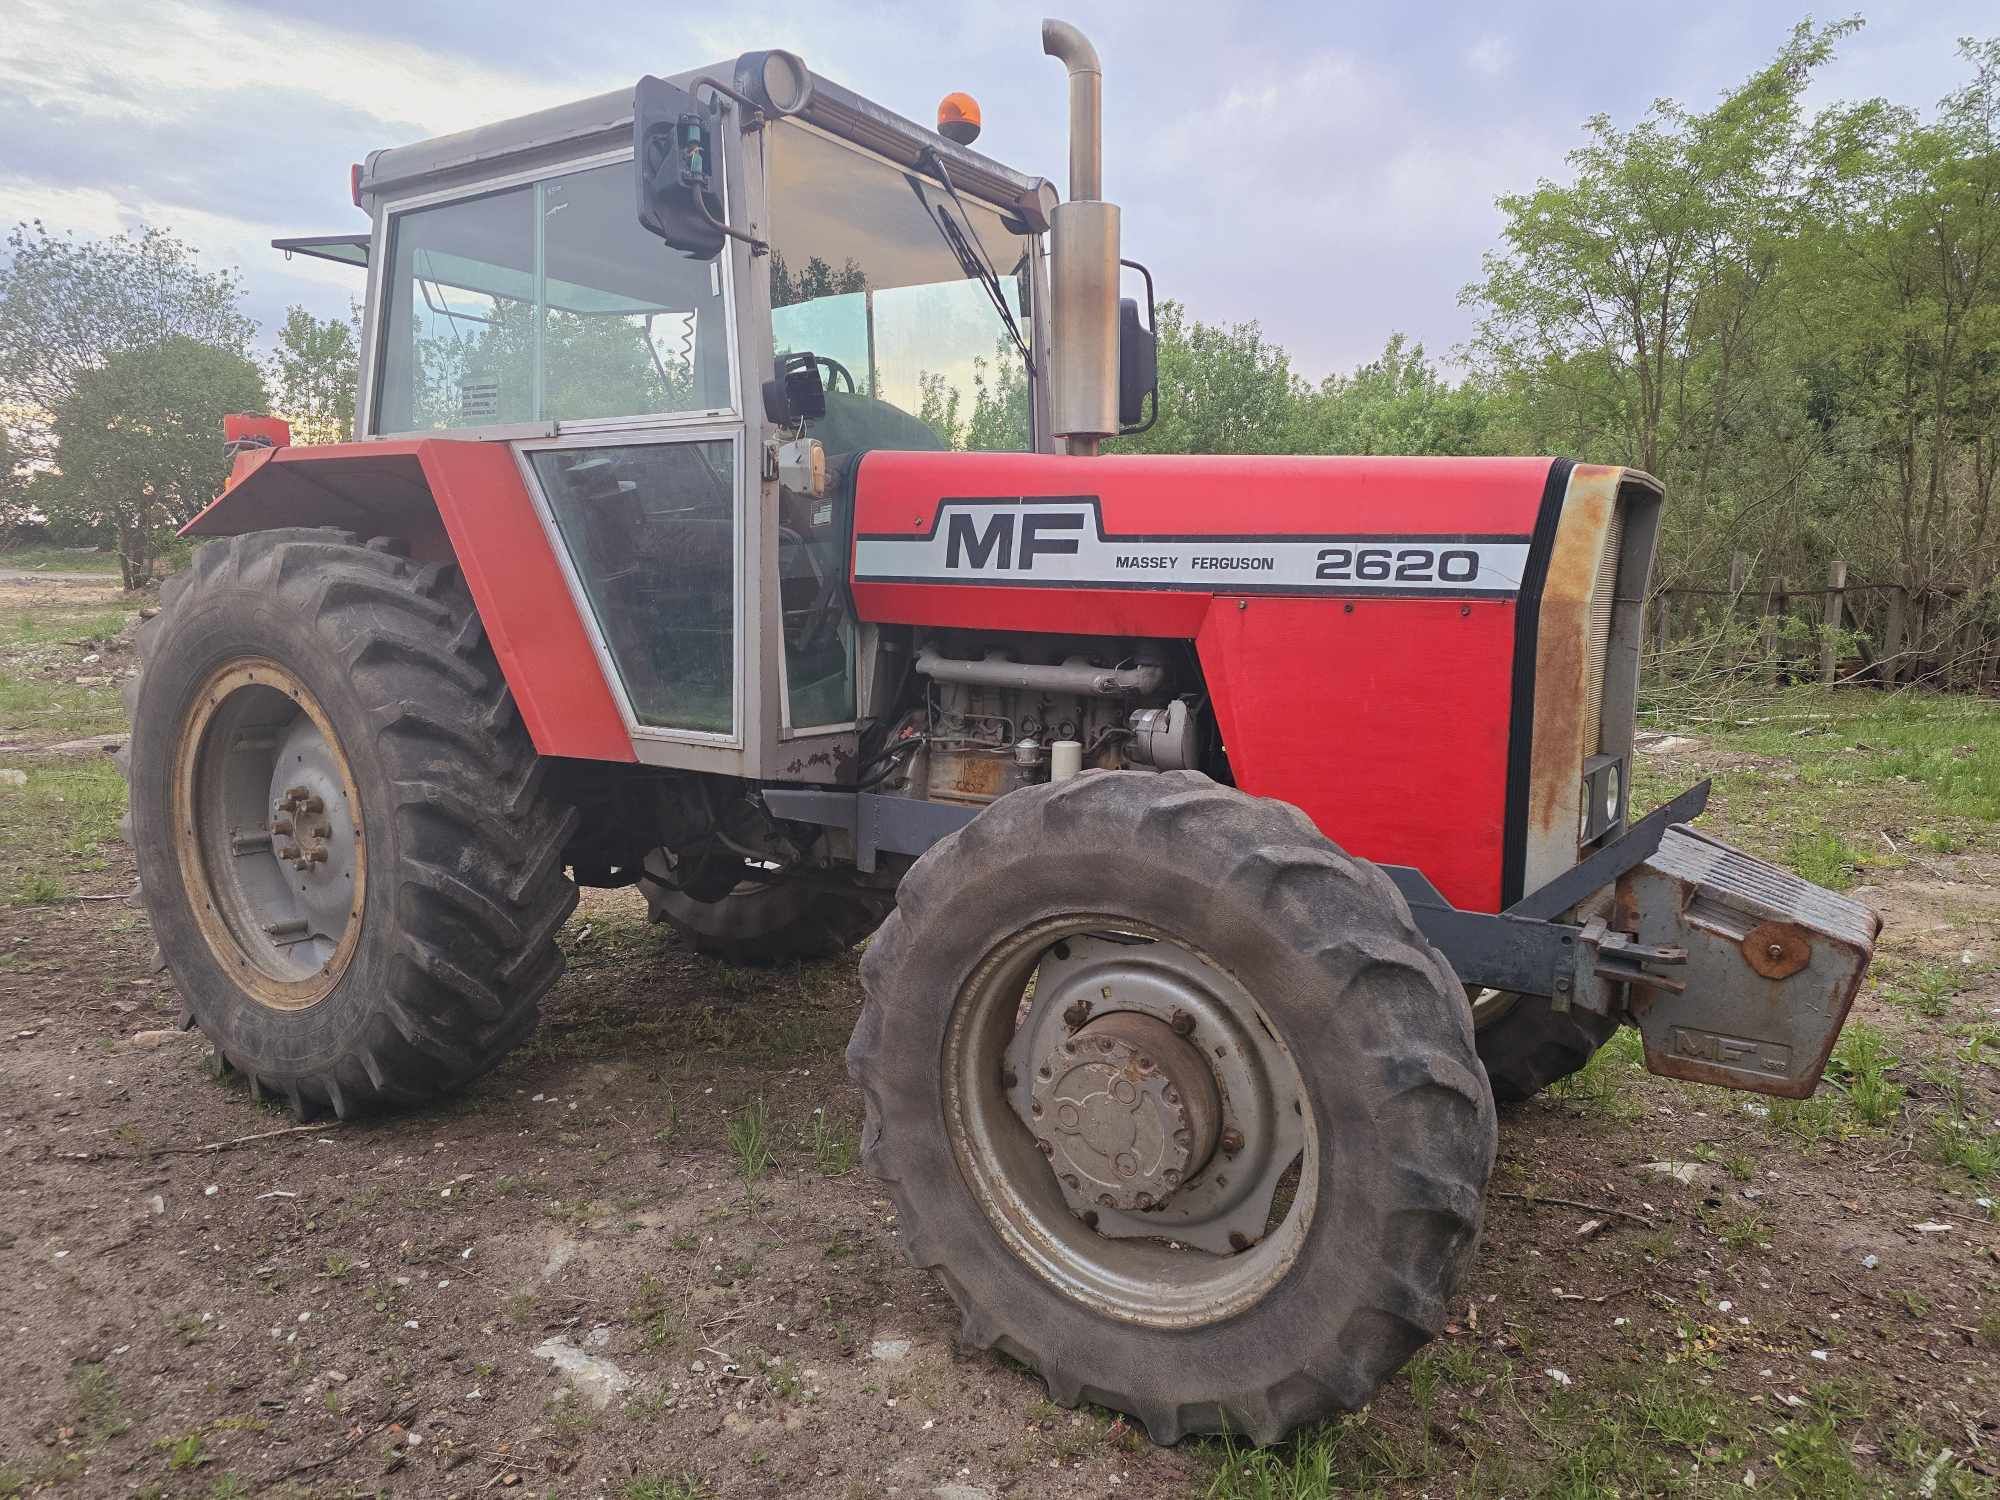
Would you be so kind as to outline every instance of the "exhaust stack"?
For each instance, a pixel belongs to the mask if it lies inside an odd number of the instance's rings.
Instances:
[[[1070,91],[1070,200],[1058,205],[1051,216],[1052,352],[1050,360],[1053,427],[1072,455],[1095,456],[1103,439],[1118,433],[1120,216],[1118,206],[1102,200],[1101,68],[1095,49],[1075,26],[1048,18],[1041,27],[1044,52],[1067,65]]]

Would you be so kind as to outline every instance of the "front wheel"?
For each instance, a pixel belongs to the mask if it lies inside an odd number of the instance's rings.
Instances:
[[[412,563],[392,548],[328,530],[277,530],[208,544],[163,592],[161,613],[141,631],[127,761],[131,836],[155,936],[190,1014],[227,1062],[304,1117],[327,1107],[343,1117],[379,1102],[424,1100],[483,1073],[534,1027],[538,999],[562,971],[555,935],[577,900],[561,858],[577,814],[542,796],[543,771],[455,567]]]
[[[1137,1415],[1157,1442],[1220,1429],[1267,1443],[1328,1412],[1359,1407],[1438,1327],[1479,1232],[1496,1124],[1461,988],[1381,872],[1340,852],[1297,809],[1221,787],[1197,773],[1092,772],[1008,795],[915,864],[862,966],[866,997],[848,1063],[865,1096],[864,1163],[890,1186],[912,1260],[937,1271],[962,1311],[965,1344],[1000,1349],[1037,1369],[1058,1402],[1098,1401]]]

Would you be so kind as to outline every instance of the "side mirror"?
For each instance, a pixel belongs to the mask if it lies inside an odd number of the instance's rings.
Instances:
[[[1119,357],[1119,413],[1120,435],[1135,435],[1151,428],[1157,420],[1159,406],[1156,323],[1152,277],[1146,267],[1130,260],[1120,263],[1139,271],[1146,281],[1146,320],[1142,324],[1136,299],[1124,298],[1120,300]]]
[[[634,160],[640,225],[694,260],[713,260],[726,243],[717,173],[720,169],[718,116],[702,107],[692,94],[650,74],[639,81],[634,93]]]
[[[762,394],[767,420],[777,426],[787,428],[824,417],[826,413],[826,393],[817,358],[810,350],[778,356],[775,361],[773,378],[763,383]]]

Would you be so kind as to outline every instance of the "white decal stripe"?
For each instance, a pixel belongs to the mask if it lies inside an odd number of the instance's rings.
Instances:
[[[1529,552],[1529,540],[1455,540],[1435,537],[1171,539],[1139,541],[1097,536],[1095,509],[1086,504],[949,506],[932,537],[862,537],[857,542],[856,579],[863,582],[901,581],[1200,589],[1226,593],[1252,589],[1341,593],[1512,594],[1518,590]]]

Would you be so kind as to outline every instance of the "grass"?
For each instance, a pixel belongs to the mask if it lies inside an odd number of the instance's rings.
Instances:
[[[708,1500],[713,1493],[701,1478],[691,1471],[682,1471],[676,1474],[658,1474],[636,1477],[622,1486],[617,1493],[620,1500]]]
[[[197,1430],[178,1437],[166,1437],[156,1440],[154,1448],[167,1454],[167,1466],[171,1471],[178,1472],[196,1468],[207,1462],[203,1435]]]
[[[1949,1014],[1951,1000],[1965,988],[1965,977],[1950,965],[1927,960],[1902,969],[1879,985],[1879,991],[1885,999],[1925,1017],[1934,1019]]]
[[[806,1138],[817,1168],[823,1176],[834,1177],[844,1175],[851,1170],[858,1150],[858,1143],[853,1135],[842,1126],[831,1119],[824,1108],[816,1108],[813,1113]]]
[[[114,552],[91,549],[74,549],[49,546],[31,546],[0,550],[0,568],[28,571],[99,573],[117,577],[121,575],[119,556]]]
[[[1819,789],[1837,786],[1898,786],[1916,792],[1915,805],[1904,804],[1933,838],[1958,843],[1951,820],[2000,821],[2000,704],[1913,690],[1885,693],[1804,687],[1745,704],[1733,723],[1689,724],[1686,730],[1729,749],[1794,763],[1808,807]],[[1674,724],[1669,711],[1647,716],[1664,728]]]
[[[1886,1074],[1901,1063],[1900,1057],[1890,1053],[1883,1032],[1865,1022],[1850,1020],[1844,1029],[1831,1060],[1830,1073],[1845,1089],[1851,1114],[1863,1125],[1880,1128],[1893,1123],[1901,1116],[1905,1090],[1903,1086],[1889,1081]]]
[[[1862,865],[1861,856],[1837,833],[1821,827],[1796,833],[1784,851],[1782,862],[1802,878],[1832,890],[1846,890],[1856,882]]]
[[[0,845],[16,850],[63,854],[73,859],[94,859],[104,844],[117,839],[125,804],[125,782],[108,756],[75,761],[55,761],[27,767],[27,784],[16,787],[0,786]]]
[[[80,1363],[72,1368],[71,1377],[76,1427],[90,1446],[97,1446],[128,1431],[132,1423],[123,1414],[117,1390],[109,1373],[100,1363]]]
[[[769,1119],[764,1101],[760,1095],[747,1107],[730,1118],[727,1130],[728,1142],[747,1190],[752,1190],[771,1165],[773,1158],[770,1142]]]
[[[1629,1085],[1644,1071],[1644,1041],[1637,1029],[1620,1027],[1580,1071],[1554,1084],[1548,1092],[1585,1112],[1619,1120],[1637,1119],[1642,1107]]]
[[[125,726],[114,666],[83,661],[92,648],[120,634],[131,619],[130,611],[100,607],[51,606],[0,612],[0,729],[52,741],[116,732]],[[78,682],[77,677],[104,678],[100,681]]]

